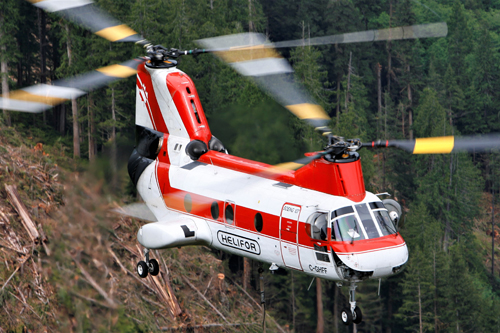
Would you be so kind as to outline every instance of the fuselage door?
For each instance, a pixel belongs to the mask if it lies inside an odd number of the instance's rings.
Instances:
[[[282,256],[285,266],[296,269],[302,270],[298,248],[298,242],[297,234],[298,222],[301,210],[301,207],[297,205],[287,203],[283,206],[280,221],[280,243]]]

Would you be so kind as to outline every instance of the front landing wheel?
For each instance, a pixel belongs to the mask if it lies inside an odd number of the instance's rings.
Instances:
[[[361,323],[362,319],[362,313],[359,307],[356,306],[353,312],[353,323],[357,324]]]
[[[139,261],[137,265],[137,272],[140,277],[143,278],[147,277],[149,269],[148,270],[148,265],[143,261]]]
[[[154,276],[158,275],[159,271],[159,265],[157,260],[155,259],[151,259],[150,258],[148,267],[149,273],[153,276]]]
[[[341,318],[342,322],[346,325],[350,325],[353,321],[353,316],[351,310],[347,308],[344,308],[341,312]]]

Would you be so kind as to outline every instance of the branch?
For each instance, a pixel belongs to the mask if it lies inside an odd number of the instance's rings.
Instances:
[[[214,310],[225,322],[229,324],[229,323],[223,315],[223,314],[218,311],[215,307],[199,290],[184,276],[182,276],[185,281],[192,289],[196,291],[201,298],[209,305],[214,309]]]

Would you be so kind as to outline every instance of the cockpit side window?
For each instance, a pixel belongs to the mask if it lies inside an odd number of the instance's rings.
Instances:
[[[328,221],[328,215],[325,213],[314,213],[307,219],[306,230],[307,233],[311,238],[319,240],[327,240],[328,234],[327,235]]]
[[[355,215],[346,215],[348,216],[343,216],[333,221],[332,227],[333,225],[334,233],[332,230],[332,239],[339,241],[350,241],[366,239],[361,229],[361,227],[356,218]]]

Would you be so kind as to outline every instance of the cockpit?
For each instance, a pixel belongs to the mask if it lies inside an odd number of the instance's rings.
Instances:
[[[328,227],[331,227],[331,240],[336,241],[353,241],[378,238],[396,233],[396,228],[386,208],[382,202],[373,202],[369,203],[363,203],[345,207],[332,211],[329,220],[327,212],[318,212],[311,215],[306,222],[308,223],[307,234],[313,239],[327,241],[328,235]]]
[[[351,206],[343,207],[332,212],[331,217],[332,240],[341,241],[349,241],[378,238],[396,233],[396,229],[385,207],[382,202],[373,202],[368,204],[364,203]]]

